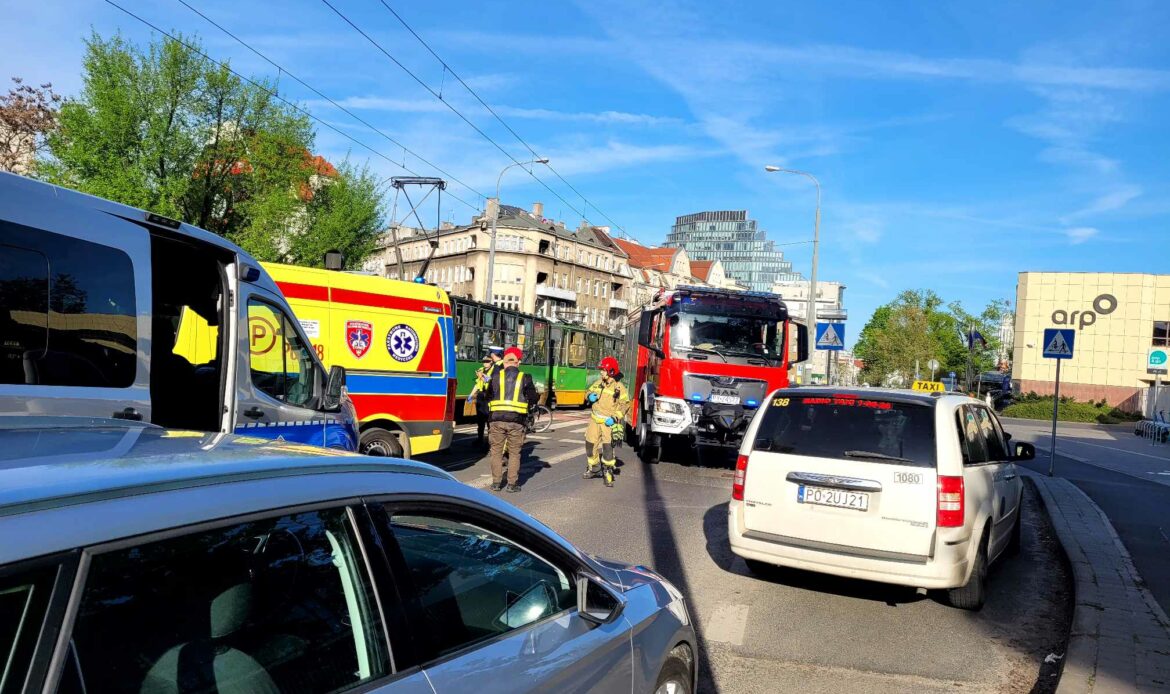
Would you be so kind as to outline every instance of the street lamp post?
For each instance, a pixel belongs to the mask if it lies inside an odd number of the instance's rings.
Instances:
[[[816,297],[819,242],[819,229],[821,198],[821,187],[818,180],[811,174],[802,170],[789,169],[771,165],[765,166],[766,172],[784,172],[804,176],[813,182],[816,188],[816,208],[814,226],[813,253],[809,290],[808,311],[807,315],[810,363],[811,367],[811,358],[815,353],[816,313]],[[809,375],[811,381],[811,369]]]
[[[500,215],[500,187],[503,175],[512,167],[534,164],[545,164],[549,163],[549,158],[540,158],[525,162],[517,162],[504,167],[497,178],[496,199],[497,206],[491,222],[489,255],[484,303],[494,303],[492,299],[494,275],[494,268],[496,249],[496,242],[497,222]]]

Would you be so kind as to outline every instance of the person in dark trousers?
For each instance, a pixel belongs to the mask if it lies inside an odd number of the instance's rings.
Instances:
[[[487,387],[495,370],[501,365],[504,348],[492,346],[484,357],[482,367],[476,371],[476,381],[473,387],[473,394],[476,398],[477,440],[477,444],[482,448],[485,444],[485,429],[487,425],[489,414],[486,392]]]
[[[518,347],[512,346],[505,351],[500,366],[495,369],[486,391],[489,414],[489,430],[488,435],[492,476],[491,490],[498,491],[503,487],[508,492],[520,492],[518,484],[528,411],[538,403],[539,396],[530,375],[521,373],[519,365],[523,355]],[[504,463],[505,445],[508,451],[507,474],[507,487],[504,487]]]

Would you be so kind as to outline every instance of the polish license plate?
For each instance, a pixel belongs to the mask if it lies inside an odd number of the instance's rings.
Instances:
[[[797,502],[801,503],[821,505],[844,508],[862,511],[867,511],[869,506],[869,493],[802,485],[798,488]]]
[[[711,395],[709,399],[712,403],[731,405],[740,405],[740,399],[738,395],[733,393],[722,393],[716,392]]]

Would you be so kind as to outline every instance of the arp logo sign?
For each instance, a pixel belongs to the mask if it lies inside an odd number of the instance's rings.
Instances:
[[[1059,309],[1053,312],[1051,318],[1053,324],[1075,326],[1082,329],[1095,324],[1098,315],[1108,315],[1114,312],[1119,304],[1117,298],[1110,294],[1101,294],[1094,299],[1092,305],[1093,310],[1067,312]]]

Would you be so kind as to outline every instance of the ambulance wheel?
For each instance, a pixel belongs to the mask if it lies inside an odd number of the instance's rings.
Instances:
[[[403,434],[380,428],[371,428],[362,433],[359,446],[359,452],[366,455],[381,457],[388,457],[409,458],[409,442]]]

